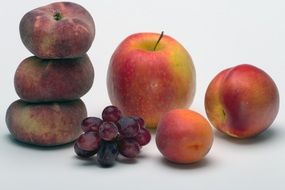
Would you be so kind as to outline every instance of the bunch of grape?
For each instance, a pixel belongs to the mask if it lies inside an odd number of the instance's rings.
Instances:
[[[145,124],[143,119],[137,116],[131,116],[127,117],[122,115],[121,111],[115,106],[107,106],[102,113],[102,119],[95,117],[88,117],[83,120],[81,126],[84,132],[76,141],[74,145],[75,153],[79,156],[84,158],[88,158],[97,154],[97,161],[100,165],[105,166],[110,166],[114,164],[117,157],[118,157],[119,153],[124,156],[128,158],[135,158],[140,152],[141,147],[149,143],[151,139],[151,135],[149,131],[145,128]]]

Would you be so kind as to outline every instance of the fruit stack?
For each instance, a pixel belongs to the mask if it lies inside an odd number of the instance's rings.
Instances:
[[[85,8],[77,4],[68,2],[57,2],[32,10],[25,14],[20,23],[20,33],[22,41],[28,50],[35,55],[22,61],[16,71],[14,81],[15,89],[20,99],[12,103],[9,107],[6,114],[6,122],[10,132],[17,140],[31,144],[46,146],[58,145],[68,143],[75,140],[82,132],[80,125],[81,122],[87,115],[85,104],[79,99],[89,91],[93,83],[94,77],[94,70],[91,62],[86,53],[89,49],[95,37],[95,25],[92,17]]]

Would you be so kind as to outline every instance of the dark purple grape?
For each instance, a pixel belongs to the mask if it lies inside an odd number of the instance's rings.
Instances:
[[[114,164],[119,152],[118,151],[118,145],[116,141],[106,141],[102,140],[100,144],[100,146],[99,150],[97,154],[97,160],[100,165],[105,167],[110,166],[112,166]]]
[[[151,139],[151,135],[149,131],[145,128],[140,128],[138,135],[134,137],[135,140],[142,146],[143,146],[149,143]]]
[[[88,151],[97,151],[99,147],[100,142],[100,138],[98,133],[94,132],[88,132],[81,135],[80,136],[77,140],[78,147],[83,150]]]
[[[116,107],[114,106],[108,106],[103,110],[102,114],[102,118],[104,121],[108,121],[116,123],[121,117],[122,115],[121,111]]]
[[[107,141],[110,141],[116,138],[118,134],[118,129],[116,125],[112,122],[103,122],[99,128],[99,134],[101,138]]]
[[[145,128],[145,123],[143,119],[141,117],[137,116],[131,116],[132,118],[136,120],[139,124],[141,128]]]
[[[120,135],[121,135],[126,138],[135,137],[138,133],[140,128],[139,124],[136,120],[131,117],[122,117],[117,123]]]
[[[80,157],[84,158],[88,158],[96,154],[97,152],[97,150],[93,151],[89,151],[83,150],[79,148],[77,142],[75,142],[74,146],[74,150],[76,154]]]
[[[100,118],[94,117],[88,117],[84,119],[81,124],[81,127],[84,132],[91,132],[89,131],[95,132],[99,132],[99,127],[103,122]]]
[[[136,140],[132,139],[122,139],[119,144],[119,153],[128,158],[134,158],[139,154],[140,150],[140,146],[138,142]]]

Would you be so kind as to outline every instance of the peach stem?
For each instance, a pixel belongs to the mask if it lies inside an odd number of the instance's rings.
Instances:
[[[54,19],[57,21],[61,20],[62,18],[62,16],[60,12],[59,11],[55,11],[54,15]]]

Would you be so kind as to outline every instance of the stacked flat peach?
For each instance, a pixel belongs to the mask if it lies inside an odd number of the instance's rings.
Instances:
[[[86,9],[77,4],[68,2],[60,2],[37,8],[25,14],[20,23],[20,33],[22,41],[28,50],[35,55],[25,59],[21,62],[16,71],[14,79],[15,89],[20,99],[12,103],[9,107],[6,114],[6,122],[9,130],[13,137],[20,141],[32,144],[47,146],[58,145],[68,143],[74,141],[81,134],[80,123],[87,115],[85,104],[79,99],[88,92],[92,86],[94,78],[94,70],[91,61],[86,53],[90,47],[95,37],[95,25],[93,19]]]

